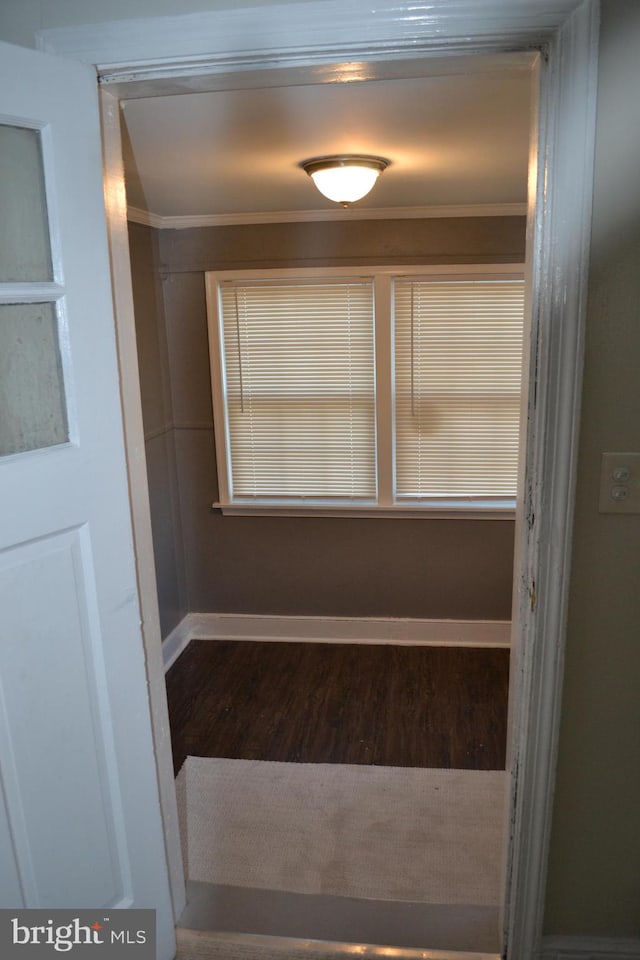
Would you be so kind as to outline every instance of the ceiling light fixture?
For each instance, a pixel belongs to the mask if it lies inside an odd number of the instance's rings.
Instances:
[[[317,188],[325,197],[346,207],[351,203],[361,199],[369,193],[379,176],[389,165],[390,161],[382,157],[363,155],[332,155],[313,158],[300,163],[301,168],[312,178]]]

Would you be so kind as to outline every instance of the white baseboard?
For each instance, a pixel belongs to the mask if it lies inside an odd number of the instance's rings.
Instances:
[[[563,936],[543,937],[538,960],[640,960],[640,939],[602,938]]]
[[[163,654],[166,670],[170,667],[192,638],[269,641],[456,646],[491,647],[509,648],[511,621],[447,620],[391,618],[337,618],[306,616],[259,616],[238,614],[188,613],[163,642]]]
[[[192,629],[190,620],[191,614],[187,614],[167,636],[162,642],[163,658],[165,672],[167,672],[187,646],[192,638]]]

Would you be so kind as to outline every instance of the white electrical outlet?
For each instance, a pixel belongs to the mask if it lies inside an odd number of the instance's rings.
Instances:
[[[628,453],[602,453],[599,512],[604,513],[640,513],[640,452]]]

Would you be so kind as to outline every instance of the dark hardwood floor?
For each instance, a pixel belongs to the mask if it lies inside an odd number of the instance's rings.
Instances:
[[[505,768],[508,677],[508,651],[501,649],[377,645],[193,640],[168,673],[167,686],[175,771],[179,770],[187,755],[298,762],[339,763],[492,770]]]

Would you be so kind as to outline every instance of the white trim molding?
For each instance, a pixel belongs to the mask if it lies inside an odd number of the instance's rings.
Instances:
[[[162,652],[165,672],[167,672],[190,643],[192,638],[191,614],[187,614],[162,641]]]
[[[164,216],[132,206],[128,206],[127,217],[129,221],[159,229],[183,229],[207,227],[285,223],[366,220],[431,219],[527,216],[527,203],[502,203],[498,204],[485,204],[417,207],[363,208],[285,211],[173,216]]]
[[[130,321],[134,310],[130,274],[131,264],[125,215],[126,207],[119,104],[117,98],[102,91],[100,101],[103,136],[103,161],[110,261],[113,272],[121,278],[121,282],[113,285],[114,309],[121,390],[128,481],[142,632],[144,645],[157,775],[174,917],[176,922],[186,904],[185,879],[180,840],[171,745],[171,733],[166,703],[163,664],[158,645],[161,632],[153,546],[147,465],[144,443],[140,442],[144,429],[140,399],[139,369],[135,327]],[[123,277],[130,278],[128,283],[122,282]]]
[[[536,208],[532,220],[533,246],[532,321],[529,400],[525,472],[525,509],[516,543],[519,571],[514,587],[514,655],[512,695],[514,728],[510,745],[512,835],[507,868],[507,898],[505,918],[505,943],[508,960],[530,960],[537,953],[542,935],[561,707],[579,430],[588,279],[595,134],[599,24],[599,0],[585,0],[552,39],[541,85]]]
[[[511,622],[501,620],[455,620],[404,618],[377,618],[300,616],[249,615],[233,613],[188,613],[163,642],[163,656],[166,670],[170,667],[192,639],[213,639],[350,644],[375,644],[437,646],[491,647],[508,648],[510,643]]]
[[[103,83],[194,75],[218,72],[240,72],[251,68],[295,67],[376,58],[389,59],[391,55],[415,58],[426,52],[486,47],[496,51],[512,51],[514,38],[524,50],[545,41],[566,21],[581,0],[457,0],[432,0],[425,4],[400,4],[392,0],[382,0],[374,6],[367,0],[314,0],[301,4],[277,4],[145,19],[128,19],[103,23],[39,30],[36,39],[40,50],[82,60],[97,66]]]
[[[565,936],[549,936],[543,938],[538,960],[640,960],[640,939],[604,938]]]

